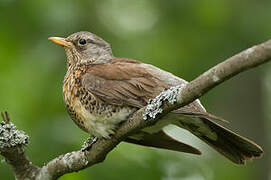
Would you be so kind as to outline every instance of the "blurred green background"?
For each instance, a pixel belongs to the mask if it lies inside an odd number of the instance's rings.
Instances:
[[[66,112],[62,99],[62,81],[66,70],[64,50],[46,39],[51,36],[67,36],[72,33],[82,30],[90,31],[102,37],[112,45],[115,56],[137,59],[157,66],[190,81],[214,65],[239,52],[251,46],[271,38],[271,0],[265,0],[163,0],[90,0],[86,1],[62,0],[55,1],[51,0],[0,0],[0,111],[8,109],[11,115],[12,120],[19,128],[24,130],[31,138],[26,152],[33,163],[41,166],[53,158],[61,154],[80,149],[82,143],[88,136],[73,123]],[[87,179],[125,179],[134,180],[141,179],[158,180],[224,180],[233,179],[260,180],[271,179],[271,111],[271,67],[270,63],[241,74],[217,87],[200,99],[209,111],[230,121],[229,128],[255,141],[264,148],[265,154],[263,158],[249,163],[245,166],[239,166],[235,165],[186,132],[169,126],[168,131],[182,140],[200,148],[203,152],[203,156],[198,156],[148,148],[122,143],[109,154],[104,162],[79,172],[65,175],[60,180]],[[5,163],[0,163],[0,169],[1,179],[14,179],[10,167]]]

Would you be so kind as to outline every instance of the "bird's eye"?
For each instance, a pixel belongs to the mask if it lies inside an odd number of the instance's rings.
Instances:
[[[88,42],[84,39],[80,39],[79,42],[80,45],[84,45]]]

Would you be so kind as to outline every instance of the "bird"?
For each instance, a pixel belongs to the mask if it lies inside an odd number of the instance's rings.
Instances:
[[[114,134],[121,123],[138,110],[147,105],[150,100],[154,98],[162,92],[174,86],[183,85],[187,85],[187,81],[170,73],[152,65],[128,58],[121,58],[113,56],[111,45],[100,37],[88,31],[81,31],[72,34],[65,38],[59,37],[50,37],[49,40],[63,47],[65,51],[66,57],[67,72],[64,78],[63,89],[63,97],[68,113],[77,126],[87,133],[95,137],[108,139]],[[206,110],[198,99],[191,103],[169,113],[154,125],[142,129],[126,138],[125,142],[146,146],[200,155],[201,153],[198,149],[180,141],[165,132],[164,127],[171,124],[188,131],[194,135],[231,161],[236,164],[245,164],[247,160],[260,157],[264,154],[261,147],[252,141],[235,133],[228,129],[220,125],[217,121],[224,121],[223,119],[209,113]]]

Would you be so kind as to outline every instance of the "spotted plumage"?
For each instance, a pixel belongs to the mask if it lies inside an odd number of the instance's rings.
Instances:
[[[64,101],[71,117],[76,124],[84,131],[100,138],[110,138],[110,134],[114,134],[114,132],[121,122],[125,120],[138,109],[145,106],[149,100],[155,97],[160,93],[170,87],[187,83],[186,81],[154,66],[142,63],[138,61],[125,58],[114,58],[110,45],[98,36],[88,32],[79,32],[71,35],[66,38],[61,38],[53,37],[49,39],[65,48],[67,59],[67,72],[64,81],[63,89]],[[235,163],[240,164],[244,164],[246,160],[261,156],[263,152],[261,148],[253,142],[225,128],[214,122],[221,119],[207,112],[198,99],[190,104],[185,106],[166,115],[163,119],[152,126],[143,129],[125,139],[126,142],[142,145],[184,152],[196,154],[200,154],[200,151],[195,148],[174,139],[164,132],[163,128],[169,124],[173,124],[179,127],[187,130],[208,144],[220,153]]]
[[[66,105],[67,110],[70,115],[72,119],[80,128],[86,132],[94,135],[100,137],[109,137],[109,135],[114,133],[114,130],[117,124],[126,119],[132,113],[136,110],[136,108],[111,105],[104,102],[87,90],[82,84],[82,78],[85,74],[87,69],[89,69],[89,65],[83,64],[78,65],[69,67],[66,75],[64,80],[63,91],[64,100]]]

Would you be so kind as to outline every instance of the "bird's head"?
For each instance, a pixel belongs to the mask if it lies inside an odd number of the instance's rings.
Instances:
[[[103,40],[103,39],[92,33],[84,31],[83,31],[72,34],[66,38],[56,37],[52,37],[48,38],[55,43],[64,47],[66,53],[68,66],[77,64],[82,63],[98,64],[102,64],[107,62],[111,60],[113,56],[110,44]]]

